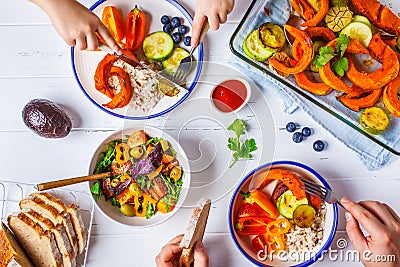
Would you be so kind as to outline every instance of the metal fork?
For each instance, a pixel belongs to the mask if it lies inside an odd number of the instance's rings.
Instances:
[[[185,81],[186,76],[188,75],[192,66],[192,56],[194,52],[197,47],[192,47],[190,51],[189,55],[181,60],[178,67],[174,73],[173,77],[172,77],[175,82],[179,84],[183,84]],[[203,39],[205,35],[210,27],[208,21],[209,20],[205,20],[202,26],[202,27],[199,38],[199,44]]]
[[[301,180],[304,184],[304,188],[303,189],[308,193],[317,197],[326,202],[330,204],[337,204],[347,211],[346,209],[340,202],[337,198],[333,191],[325,187],[315,183],[303,178],[301,178]]]

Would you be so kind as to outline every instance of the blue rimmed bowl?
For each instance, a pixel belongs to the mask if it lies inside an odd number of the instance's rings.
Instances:
[[[277,161],[265,164],[255,169],[245,176],[235,190],[231,199],[229,208],[228,219],[229,227],[231,236],[236,246],[245,258],[257,266],[294,266],[298,267],[309,266],[320,258],[324,252],[328,250],[331,244],[337,229],[338,219],[338,209],[336,204],[325,204],[326,208],[325,222],[323,226],[323,240],[311,252],[297,251],[290,251],[276,255],[271,259],[268,255],[267,258],[258,256],[252,247],[251,241],[252,237],[237,235],[234,225],[238,209],[244,199],[240,191],[247,192],[252,178],[262,172],[277,168],[284,169],[295,173],[301,177],[305,178],[330,189],[329,185],[321,175],[311,168],[301,163],[290,161]],[[275,181],[271,183],[261,190],[270,196],[275,185]]]
[[[193,91],[199,79],[201,73],[203,61],[203,46],[201,43],[193,54],[194,63],[191,70],[186,79],[186,86],[187,90],[182,89],[176,97],[162,97],[160,101],[149,111],[144,112],[143,110],[133,108],[129,104],[123,108],[110,109],[103,106],[103,104],[108,103],[110,99],[95,89],[94,80],[94,74],[98,64],[102,60],[106,54],[102,51],[79,51],[73,47],[71,49],[71,62],[74,75],[79,86],[86,97],[96,106],[106,113],[120,118],[132,120],[144,120],[154,118],[165,114],[173,110],[185,101]],[[171,17],[179,17],[184,25],[189,26],[189,31],[185,36],[190,36],[193,19],[186,9],[174,0],[146,1],[116,0],[99,0],[90,8],[97,16],[101,18],[104,7],[110,5],[118,7],[121,11],[124,19],[131,9],[137,4],[139,8],[145,12],[147,24],[147,34],[157,31],[162,31],[163,26],[160,21],[161,15],[167,15]],[[179,46],[189,51],[190,47],[184,46],[182,42]]]

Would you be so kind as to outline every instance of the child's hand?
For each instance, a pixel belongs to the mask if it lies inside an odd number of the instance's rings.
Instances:
[[[55,29],[68,45],[74,46],[79,50],[96,50],[98,47],[98,39],[96,33],[105,41],[108,46],[119,54],[121,49],[101,21],[94,13],[78,2],[74,0],[30,0],[40,6],[48,15]]]
[[[199,37],[201,30],[202,26],[207,18],[211,29],[215,31],[219,29],[219,25],[225,23],[227,20],[227,15],[232,11],[234,4],[234,0],[196,0],[196,8],[195,13],[192,30],[191,45],[192,47],[196,47],[199,41]]]

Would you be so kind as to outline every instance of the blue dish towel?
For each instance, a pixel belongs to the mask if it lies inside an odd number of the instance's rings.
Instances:
[[[318,123],[344,144],[355,152],[367,169],[372,170],[377,170],[389,163],[397,159],[398,157],[358,132],[346,124],[322,109],[296,93],[291,89],[237,57],[232,55],[229,60],[230,64],[236,66],[241,72],[246,74],[262,91],[268,91],[279,96],[283,100],[284,106],[284,112],[291,113],[295,111],[297,107],[300,107]],[[265,3],[269,5],[270,14],[268,17],[261,11],[245,28],[237,37],[237,44],[242,44],[244,39],[251,30],[259,26],[260,24],[269,20],[279,24],[285,23],[288,13],[284,11],[290,10],[285,5],[286,1],[272,1],[266,0]],[[389,146],[399,148],[400,146],[400,134],[395,131],[387,131],[387,140],[390,140]],[[335,99],[334,92],[327,97],[330,97],[332,105],[349,114],[339,102]],[[400,127],[400,125],[391,125],[388,127]],[[398,119],[395,124],[399,124]],[[354,120],[354,114],[352,114]]]

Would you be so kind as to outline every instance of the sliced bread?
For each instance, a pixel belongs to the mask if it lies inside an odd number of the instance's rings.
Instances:
[[[28,257],[11,232],[6,225],[2,222],[2,228],[0,232],[0,267],[16,266],[21,267],[33,267],[33,265]]]
[[[45,218],[38,213],[32,210],[23,213],[35,222],[39,224],[44,230],[49,230],[54,234],[59,250],[63,257],[63,267],[76,267],[76,255],[68,237],[65,227],[62,224],[54,225],[49,219]]]
[[[57,245],[54,235],[51,231],[45,231],[39,224],[35,222],[23,213],[19,213],[18,215],[12,215],[8,216],[8,223],[10,227],[30,258],[34,262],[36,267],[61,267],[63,262],[62,257]]]
[[[61,224],[65,227],[68,237],[72,246],[74,250],[74,254],[77,255],[78,253],[78,244],[76,235],[71,219],[70,214],[66,212],[59,212],[55,207],[51,205],[46,200],[46,202],[36,196],[31,196],[33,197],[26,198],[20,201],[19,205],[22,210],[32,210],[40,214],[44,217],[48,219],[55,225]]]
[[[82,253],[86,247],[88,235],[88,231],[83,222],[78,206],[74,204],[72,204],[67,207],[67,211],[70,215],[78,241],[79,253]]]

